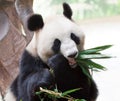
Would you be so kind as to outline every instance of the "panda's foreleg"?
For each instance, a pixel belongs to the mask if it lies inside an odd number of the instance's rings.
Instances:
[[[54,86],[54,79],[52,75],[49,71],[48,69],[42,69],[36,72],[34,72],[26,76],[28,77],[24,78],[21,76],[19,79],[19,96],[18,100],[27,101],[40,101],[40,100],[36,94],[34,93],[37,91],[39,91],[39,87],[44,87],[50,89]]]

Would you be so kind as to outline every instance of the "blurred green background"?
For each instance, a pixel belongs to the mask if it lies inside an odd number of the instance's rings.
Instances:
[[[109,16],[120,15],[120,0],[45,0],[47,1],[43,0],[34,0],[34,4],[35,4],[34,8],[36,12],[42,13],[42,11],[44,15],[50,14],[49,13],[49,12],[53,14],[53,13],[57,14],[62,13],[61,7],[62,9],[61,4],[64,2],[66,2],[70,4],[74,12],[74,16],[73,16],[76,20],[79,19],[83,19],[96,18],[105,17]],[[47,14],[44,14],[45,13]]]

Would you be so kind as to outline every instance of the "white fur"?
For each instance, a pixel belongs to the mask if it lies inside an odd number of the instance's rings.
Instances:
[[[26,48],[27,52],[28,50],[29,52],[32,56],[37,56],[37,47],[36,46],[37,42],[37,38],[38,34],[34,34],[34,35],[31,41]]]
[[[69,55],[74,53],[78,52],[77,46],[76,45],[74,41],[69,38],[67,38],[64,40],[63,41],[61,45],[61,50],[60,48],[62,55],[63,53],[64,57],[68,58]]]
[[[0,101],[2,101],[2,97],[0,93]]]
[[[14,95],[13,94],[10,89],[9,89],[6,94],[4,100],[7,101],[16,101],[16,99]]]
[[[63,16],[56,16],[54,17],[49,17],[49,20],[46,20],[44,26],[41,30],[36,32],[36,36],[34,36],[32,41],[31,42],[29,46],[28,44],[27,50],[31,52],[32,55],[39,55],[44,62],[46,62],[47,61],[49,57],[51,57],[54,53],[51,48],[55,39],[58,38],[61,42],[60,52],[67,58],[67,56],[73,53],[78,52],[78,51],[83,49],[84,41],[84,35],[83,33],[77,24],[76,24],[72,21]],[[73,33],[80,38],[80,45],[77,46],[74,41],[70,38],[70,34]]]

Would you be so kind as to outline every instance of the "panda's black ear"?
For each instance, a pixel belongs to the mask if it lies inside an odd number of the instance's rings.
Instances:
[[[72,10],[70,6],[66,3],[63,3],[63,12],[64,16],[68,18],[69,19],[71,19],[72,15]]]
[[[37,14],[33,14],[35,15],[30,16],[28,19],[27,25],[29,30],[31,31],[35,31],[41,29],[44,25],[43,19],[41,15]]]

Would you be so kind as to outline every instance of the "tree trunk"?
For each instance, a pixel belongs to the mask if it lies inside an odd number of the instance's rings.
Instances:
[[[8,87],[16,76],[17,76],[18,72],[19,63],[21,55],[26,45],[31,39],[33,34],[27,30],[26,23],[28,16],[29,16],[33,13],[32,8],[32,6],[33,0],[16,0],[16,8],[16,10],[14,5],[15,1],[15,0],[0,0],[0,93],[3,95]],[[23,34],[21,28],[21,24],[22,24],[26,34],[26,36],[23,36]],[[20,8],[21,6],[22,8],[22,12]],[[16,11],[17,8],[17,13]],[[18,7],[19,5],[20,7]]]

